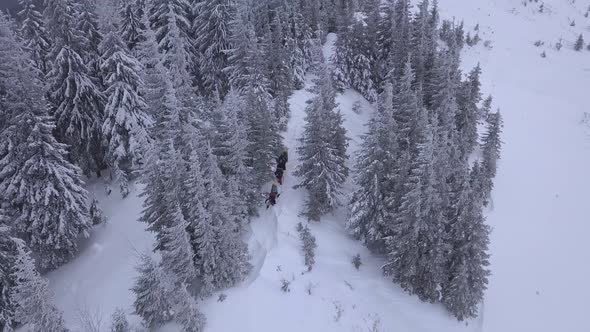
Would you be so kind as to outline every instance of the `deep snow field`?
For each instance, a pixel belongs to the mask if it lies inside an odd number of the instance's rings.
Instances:
[[[381,259],[373,256],[358,242],[351,239],[344,230],[345,207],[309,227],[317,240],[316,263],[312,272],[306,272],[296,227],[305,197],[305,191],[292,188],[299,180],[291,174],[297,164],[296,148],[303,129],[305,102],[314,95],[306,89],[295,91],[290,100],[292,114],[284,140],[289,149],[290,159],[278,204],[252,221],[248,241],[254,267],[252,274],[241,285],[225,291],[226,300],[218,303],[216,295],[202,303],[201,309],[207,317],[207,332],[342,331],[362,332],[449,331],[519,332],[524,331],[589,331],[590,289],[586,285],[590,271],[590,218],[590,132],[582,122],[584,111],[590,111],[590,51],[573,52],[573,42],[582,31],[590,42],[590,19],[583,16],[590,1],[553,0],[545,2],[543,13],[538,12],[539,3],[531,2],[525,7],[518,0],[438,0],[442,16],[465,21],[466,32],[479,23],[482,42],[464,51],[463,66],[465,73],[480,61],[483,70],[482,81],[484,94],[493,94],[495,107],[500,107],[504,118],[503,149],[491,207],[487,213],[488,222],[493,228],[490,248],[492,276],[480,317],[466,323],[458,323],[441,306],[419,302],[380,274]],[[102,331],[107,331],[113,310],[119,306],[131,315],[133,298],[130,288],[136,275],[134,268],[138,253],[152,248],[153,237],[137,219],[141,212],[140,188],[134,188],[131,195],[123,200],[116,189],[107,197],[104,182],[90,185],[109,220],[107,224],[98,227],[78,258],[49,275],[56,301],[72,331],[81,331],[79,321],[80,311],[102,318]],[[358,93],[347,91],[337,98],[351,142],[349,153],[352,157],[373,109]],[[351,257],[361,254],[363,264],[357,272],[351,263]],[[336,35],[330,35],[323,52],[329,57]],[[280,291],[282,278],[291,281],[288,293]],[[352,111],[352,103],[361,101],[362,110],[359,115]],[[563,37],[563,48],[558,52],[553,45]],[[170,324],[161,331],[177,332],[178,328]],[[539,47],[532,45],[537,39],[546,43]],[[485,40],[491,40],[490,48],[483,45]],[[350,179],[345,190],[353,190]],[[131,322],[138,323],[138,317],[130,317]],[[311,75],[306,88],[313,86]]]

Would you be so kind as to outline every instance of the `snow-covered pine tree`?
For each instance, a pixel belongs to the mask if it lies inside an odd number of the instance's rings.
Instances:
[[[580,34],[576,41],[574,46],[574,50],[579,51],[583,49],[584,47],[584,41],[583,34]]]
[[[46,114],[43,91],[39,84],[37,72],[6,22],[0,16],[0,71],[4,73],[0,80],[0,86],[7,86],[2,104],[11,111],[0,137],[0,190],[4,204],[11,209],[14,219],[14,230],[24,238],[31,249],[38,257],[40,266],[44,269],[57,267],[72,258],[77,249],[77,241],[80,236],[87,236],[91,223],[88,216],[88,200],[87,193],[84,189],[79,169],[66,160],[66,146],[57,142],[52,135],[54,125],[51,118]]]
[[[315,249],[317,248],[316,239],[311,232],[307,225],[303,226],[301,222],[297,226],[297,230],[299,233],[300,238],[302,247],[301,247],[304,254],[304,261],[306,266],[308,267],[308,271],[311,271],[315,262]]]
[[[494,113],[489,113],[487,120],[488,125],[487,129],[482,138],[482,174],[485,180],[482,188],[484,195],[484,203],[486,206],[490,198],[493,187],[493,180],[496,175],[497,167],[497,162],[500,157],[501,146],[502,146],[501,134],[503,123],[501,113],[498,111]]]
[[[434,63],[434,58],[436,54],[437,40],[436,29],[437,25],[436,18],[432,16],[436,14],[436,2],[433,8],[434,13],[429,11],[429,0],[422,0],[418,6],[419,10],[414,17],[412,21],[411,52],[412,64],[415,74],[415,87],[424,87],[427,83],[428,77]]]
[[[9,226],[10,218],[5,210],[0,207],[0,331],[7,332],[12,332],[16,322],[14,319],[15,306],[10,296],[11,290],[14,285],[14,281],[12,275],[17,254],[16,241],[12,236]]]
[[[170,296],[173,300],[173,304],[174,320],[182,326],[184,332],[199,332],[203,330],[206,322],[206,318],[198,309],[198,305],[196,299],[190,294],[185,285],[180,285],[175,288]]]
[[[182,43],[187,47],[187,52],[190,48],[190,40],[188,34],[191,28],[191,24],[188,18],[191,8],[189,4],[186,0],[153,0],[148,3],[147,7],[149,15],[150,26],[156,35],[156,40],[162,53],[166,53],[168,49],[168,42],[172,39],[168,34],[171,29],[171,24],[175,24],[181,33],[180,38],[182,39]]]
[[[55,118],[56,124],[55,134],[59,142],[70,145],[70,159],[80,166],[85,173],[89,175],[91,171],[99,171],[102,167],[102,152],[100,126],[102,122],[104,98],[90,68],[85,64],[91,60],[83,58],[90,53],[81,54],[79,51],[89,39],[83,37],[75,24],[77,20],[72,4],[70,0],[47,0],[44,13],[47,30],[52,42],[49,58],[51,62],[51,68],[47,77],[47,91],[50,108],[50,114]]]
[[[266,44],[267,50],[265,53],[268,60],[269,80],[270,93],[274,98],[274,115],[275,119],[279,124],[280,128],[285,129],[290,111],[288,101],[289,96],[294,86],[289,65],[290,55],[286,44],[285,43],[286,35],[284,29],[285,22],[282,21],[280,13],[276,13],[269,30],[270,36],[266,37],[267,41]]]
[[[234,216],[238,217],[245,213],[244,217],[255,212],[256,206],[260,198],[256,196],[250,169],[246,166],[247,162],[247,149],[250,144],[248,140],[246,124],[241,120],[244,116],[245,110],[245,102],[235,89],[231,89],[228,93],[214,121],[216,134],[211,142],[215,143],[214,153],[217,157],[219,165],[223,173],[228,178],[226,191],[229,196],[236,198],[231,200],[233,212]],[[241,220],[240,224],[246,220]]]
[[[373,48],[369,45],[365,27],[362,21],[354,21],[347,31],[340,34],[336,42],[334,55],[332,61],[334,64],[333,76],[336,87],[340,90],[349,87],[355,89],[370,101],[376,100],[376,92],[374,80],[372,73],[372,64],[371,51]]]
[[[307,71],[312,63],[312,51],[311,49],[313,44],[311,31],[309,26],[305,22],[303,15],[297,4],[290,1],[284,1],[284,16],[286,16],[287,24],[284,30],[286,40],[285,43],[287,51],[290,56],[289,61],[294,87],[298,89],[302,88],[305,80],[305,75]]]
[[[144,40],[145,30],[149,28],[146,22],[142,21],[142,17],[144,13],[143,7],[139,0],[124,2],[120,7],[120,21],[119,34],[128,47],[129,51],[134,52],[137,45]]]
[[[355,182],[359,188],[353,193],[350,203],[350,214],[346,227],[353,236],[366,244],[371,250],[381,253],[385,252],[383,240],[385,233],[385,228],[389,221],[389,212],[384,201],[389,189],[393,160],[392,159],[398,149],[397,145],[396,128],[393,118],[393,84],[388,83],[379,97],[377,111],[368,124],[367,133],[363,136],[362,147],[356,157],[356,167]]]
[[[47,281],[42,278],[36,269],[34,261],[27,250],[24,243],[17,241],[17,251],[18,253],[15,264],[15,268],[12,277],[15,283],[11,293],[11,299],[15,305],[15,320],[21,324],[25,325],[28,331],[35,332],[67,332],[61,312],[52,304],[52,296],[49,289]]]
[[[20,22],[19,37],[23,39],[26,48],[31,55],[31,58],[34,62],[42,77],[48,73],[48,54],[50,50],[50,41],[46,31],[42,15],[38,10],[33,0],[20,0],[19,2],[22,9],[18,14]]]
[[[146,113],[150,116],[154,123],[158,123],[159,119],[162,115],[161,111],[164,107],[163,102],[166,83],[165,82],[165,71],[159,51],[155,33],[149,26],[149,21],[147,15],[144,11],[141,17],[141,25],[145,26],[142,37],[139,42],[135,47],[135,51],[136,57],[142,65],[142,79],[143,83],[140,87],[141,94],[147,105]],[[152,137],[153,135],[153,130],[149,130]]]
[[[227,74],[224,70],[228,65],[228,58],[227,51],[231,49],[230,42],[230,23],[235,15],[236,7],[236,2],[233,0],[201,0],[198,16],[194,19],[194,31],[196,38],[195,44],[200,52],[199,71],[202,75],[203,87],[203,93],[211,95],[214,91],[218,93],[223,97],[227,92],[229,88],[229,83]]]
[[[172,307],[174,298],[170,297],[170,283],[169,276],[162,271],[152,257],[145,253],[141,255],[139,265],[136,267],[138,274],[132,289],[135,295],[134,305],[135,313],[141,317],[148,328],[155,328],[172,319]]]
[[[203,173],[205,181],[205,197],[203,201],[211,217],[210,221],[215,232],[214,237],[213,250],[207,254],[215,257],[210,260],[215,263],[210,268],[212,286],[216,289],[221,289],[230,287],[243,280],[243,279],[251,267],[249,263],[247,247],[240,238],[240,234],[237,230],[237,226],[231,214],[232,210],[230,206],[232,202],[227,200],[223,188],[223,184],[224,180],[212,150],[209,148],[203,164]]]
[[[478,312],[478,306],[483,300],[483,296],[487,285],[490,272],[488,268],[489,262],[488,246],[490,229],[485,223],[485,219],[482,214],[482,202],[481,197],[469,183],[477,183],[465,176],[461,180],[463,187],[458,201],[459,211],[455,221],[450,223],[449,237],[451,248],[449,259],[447,264],[448,278],[441,286],[441,300],[448,310],[460,320],[476,317]]]
[[[456,125],[459,144],[460,158],[465,161],[473,151],[477,143],[478,137],[477,126],[479,115],[479,111],[478,104],[481,100],[481,93],[480,88],[481,84],[479,78],[481,74],[481,68],[478,64],[470,73],[466,81],[462,82],[458,89],[457,96],[458,112],[456,116]]]
[[[393,66],[394,79],[402,76],[404,73],[405,64],[411,51],[411,33],[412,28],[410,19],[411,15],[410,8],[411,10],[411,4],[409,0],[396,0],[393,9],[393,24],[392,29],[393,50],[391,54],[392,58],[389,63]]]
[[[127,319],[126,313],[121,309],[117,308],[112,315],[111,320],[110,332],[131,332],[131,328]]]
[[[88,75],[94,79],[95,83],[101,88],[103,87],[103,78],[100,74],[100,69],[101,57],[100,46],[103,39],[103,35],[99,26],[99,18],[97,12],[96,4],[94,0],[74,0],[72,3],[74,10],[74,16],[76,19],[76,25],[79,35],[78,44],[75,49],[79,53],[89,70]]]
[[[189,224],[186,220],[181,210],[180,204],[177,199],[166,203],[171,205],[169,218],[172,218],[172,225],[163,229],[164,236],[164,240],[166,244],[165,248],[161,250],[162,261],[160,265],[163,270],[173,274],[178,285],[184,284],[191,289],[195,283],[197,278],[197,273],[194,264],[194,259],[195,255],[191,244],[191,240],[188,232]]]
[[[318,96],[312,100],[306,110],[305,127],[301,140],[302,144],[298,149],[301,164],[294,174],[302,177],[302,182],[295,187],[307,188],[309,196],[306,202],[304,214],[311,220],[319,220],[322,215],[332,211],[339,203],[340,189],[348,174],[346,150],[341,148],[347,146],[345,130],[342,126],[342,119],[336,111],[335,93],[327,67],[323,65],[320,72],[320,76],[316,84]]]
[[[120,185],[122,195],[126,197],[129,192],[128,185],[132,170],[137,169],[143,162],[143,150],[148,143],[147,128],[151,122],[145,112],[147,106],[139,91],[143,83],[140,76],[141,72],[141,64],[130,54],[113,25],[101,44],[102,62],[100,67],[105,81],[107,102],[105,108],[105,118],[101,128],[106,148],[105,159],[110,168],[113,177]]]

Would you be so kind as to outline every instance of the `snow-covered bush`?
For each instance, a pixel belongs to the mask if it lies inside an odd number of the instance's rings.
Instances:
[[[286,293],[286,292],[290,292],[290,286],[291,282],[288,280],[283,278],[281,281],[281,290]]]
[[[122,309],[118,308],[117,308],[112,315],[111,320],[110,332],[131,332],[131,329],[125,313]]]
[[[361,257],[359,253],[352,258],[352,263],[354,267],[358,270],[362,264]]]
[[[308,226],[303,226],[301,222],[297,224],[297,229],[299,233],[302,244],[302,249],[304,253],[305,260],[305,264],[308,268],[308,271],[311,271],[315,262],[315,250],[317,246],[315,237],[312,235],[310,230]]]

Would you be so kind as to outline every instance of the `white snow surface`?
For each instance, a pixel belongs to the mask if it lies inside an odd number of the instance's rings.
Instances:
[[[494,229],[491,240],[492,274],[481,316],[467,324],[457,322],[439,305],[422,303],[382,276],[380,271],[381,259],[373,256],[358,242],[351,239],[343,228],[347,211],[343,208],[309,226],[317,240],[316,261],[312,272],[306,272],[296,225],[306,221],[300,216],[306,193],[292,188],[299,181],[292,173],[298,163],[296,149],[303,127],[305,103],[314,95],[305,89],[294,92],[290,100],[292,115],[285,137],[290,156],[281,196],[276,207],[261,211],[260,217],[252,221],[249,244],[254,270],[243,283],[224,292],[228,298],[219,303],[216,296],[201,302],[207,321],[206,332],[286,331],[419,331],[483,331],[487,332],[534,331],[590,331],[587,280],[590,273],[590,242],[585,240],[590,232],[590,175],[590,136],[581,121],[587,108],[590,85],[590,52],[573,52],[573,43],[579,33],[585,32],[588,42],[590,20],[583,17],[587,3],[572,4],[569,0],[545,0],[545,13],[536,12],[534,2],[525,7],[516,0],[439,0],[442,16],[465,20],[466,32],[480,23],[480,37],[493,43],[491,48],[480,45],[464,50],[463,65],[466,73],[479,61],[483,67],[483,92],[493,94],[495,106],[501,108],[504,119],[503,149],[491,208],[487,213],[488,222]],[[85,308],[103,317],[102,331],[108,330],[110,315],[118,306],[132,313],[133,295],[129,289],[136,275],[137,252],[152,249],[153,237],[138,220],[141,210],[140,188],[134,189],[127,199],[122,199],[115,189],[110,196],[104,195],[104,185],[97,183],[89,188],[98,198],[110,223],[97,228],[77,259],[48,276],[59,308],[64,310],[67,323],[73,331],[83,331],[78,324],[78,311]],[[351,141],[349,153],[353,156],[373,109],[358,93],[349,90],[337,97]],[[363,264],[358,271],[351,264],[352,255],[361,254]],[[281,278],[291,281],[289,293],[281,292]],[[336,36],[330,34],[324,53],[329,55]],[[551,46],[563,37],[564,47],[559,53]],[[362,113],[352,113],[352,103],[361,101]],[[176,332],[181,330],[172,324],[161,331]],[[537,39],[546,42],[541,48],[532,45]],[[352,192],[353,186],[350,179],[344,191]],[[570,19],[576,19],[576,27],[570,27]],[[313,84],[309,76],[306,89]],[[547,58],[539,57],[544,50]],[[306,290],[312,285],[311,296]]]

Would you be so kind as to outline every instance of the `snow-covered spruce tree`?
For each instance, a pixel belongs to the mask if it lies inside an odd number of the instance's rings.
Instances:
[[[148,328],[155,328],[172,319],[172,314],[173,299],[170,295],[170,281],[169,276],[162,272],[158,265],[149,254],[142,254],[140,258],[141,260],[137,268],[138,276],[135,280],[134,286],[131,288],[135,295],[134,305],[135,313],[141,317]]]
[[[11,293],[11,299],[15,306],[15,320],[21,324],[27,326],[28,331],[37,332],[63,332],[67,331],[61,312],[52,304],[52,296],[49,289],[47,281],[42,278],[36,269],[34,260],[31,257],[23,242],[18,242],[17,247],[18,255],[15,264],[15,269],[12,277],[15,283]]]
[[[44,15],[47,29],[52,45],[49,56],[51,67],[47,77],[47,93],[49,97],[50,113],[55,119],[56,123],[55,133],[58,141],[70,145],[70,159],[81,167],[84,172],[89,175],[91,171],[99,171],[102,167],[102,152],[100,127],[102,123],[103,109],[103,97],[95,79],[92,75],[92,70],[87,64],[90,59],[86,57],[89,53],[80,53],[81,48],[90,47],[84,44],[88,39],[81,34],[80,27],[75,26],[77,19],[70,0],[47,0]]]
[[[412,64],[415,74],[415,87],[424,87],[430,76],[436,54],[437,42],[438,38],[437,33],[437,3],[435,2],[431,11],[429,7],[430,0],[424,0],[418,5],[419,10],[412,20],[411,53]]]
[[[131,328],[127,319],[126,313],[121,309],[117,308],[114,312],[111,317],[111,321],[110,332],[131,332]]]
[[[143,84],[140,87],[140,91],[147,105],[146,113],[150,116],[154,123],[158,123],[159,119],[162,115],[161,110],[164,108],[163,101],[165,82],[165,69],[162,62],[161,55],[158,50],[158,46],[155,33],[149,26],[149,21],[147,15],[144,11],[141,17],[141,24],[147,27],[143,31],[143,36],[139,42],[135,47],[135,51],[136,57],[140,62],[142,66],[141,76]],[[152,134],[152,129],[149,133]]]
[[[289,108],[288,99],[293,88],[293,81],[291,75],[292,73],[289,67],[289,59],[290,55],[287,47],[284,43],[286,36],[283,25],[286,23],[281,20],[281,16],[278,12],[272,21],[266,43],[267,48],[266,55],[268,62],[268,68],[269,72],[268,76],[270,81],[270,92],[274,99],[274,116],[280,128],[285,129],[289,115]]]
[[[400,78],[404,73],[405,63],[406,63],[411,51],[411,32],[412,28],[410,19],[411,15],[410,11],[411,5],[409,0],[396,0],[393,9],[393,18],[392,35],[393,45],[390,63],[393,67],[394,74],[393,75],[394,78]]]
[[[393,118],[393,85],[388,83],[379,97],[377,111],[368,124],[367,133],[363,136],[362,147],[356,157],[356,167],[355,182],[360,188],[354,192],[350,201],[350,214],[346,227],[353,236],[363,242],[375,252],[385,253],[383,239],[389,218],[389,212],[384,201],[391,185],[390,181],[393,163],[392,159],[398,149],[397,145],[396,128]]]
[[[478,137],[477,126],[479,114],[478,104],[481,100],[481,93],[480,88],[481,84],[479,78],[481,74],[481,69],[478,64],[470,73],[467,80],[462,82],[457,92],[457,96],[458,112],[456,118],[457,123],[456,125],[459,144],[460,158],[465,161],[473,151],[477,143]]]
[[[20,22],[19,37],[23,39],[26,48],[31,55],[31,59],[35,62],[35,67],[39,70],[41,76],[47,75],[48,69],[48,54],[50,50],[50,41],[46,31],[42,15],[37,9],[33,0],[20,0],[19,2],[22,8],[18,15]]]
[[[238,94],[236,90],[232,89],[228,93],[214,120],[216,136],[210,141],[215,143],[214,149],[214,153],[217,157],[220,168],[228,180],[226,191],[229,196],[236,198],[232,200],[232,208],[236,217],[245,214],[244,217],[255,212],[256,206],[260,198],[256,196],[250,169],[246,166],[247,162],[247,149],[250,144],[248,140],[246,124],[241,120],[245,111],[245,100]]]
[[[458,203],[460,211],[454,222],[450,223],[449,237],[451,246],[449,260],[447,264],[448,278],[441,286],[441,302],[460,320],[476,317],[478,312],[478,306],[483,300],[483,296],[487,285],[490,272],[488,268],[489,263],[488,246],[490,229],[485,223],[485,219],[482,214],[482,201],[469,183],[474,181],[470,181],[466,175],[462,180],[463,184],[463,189]]]
[[[482,173],[484,180],[483,188],[482,188],[484,195],[484,204],[487,205],[493,188],[493,180],[496,174],[497,168],[497,162],[500,157],[502,142],[500,137],[503,124],[502,117],[498,109],[498,111],[494,113],[489,113],[487,120],[488,126],[486,131],[482,138]]]
[[[356,21],[350,26],[346,32],[340,34],[336,42],[336,48],[333,59],[334,67],[333,76],[336,86],[340,90],[349,87],[355,89],[370,101],[376,100],[376,92],[374,80],[372,73],[372,67],[371,48],[367,41],[366,28],[362,22]]]
[[[190,332],[199,332],[203,330],[206,322],[206,318],[198,309],[198,305],[196,300],[187,290],[185,284],[175,287],[170,296],[173,300],[174,320],[183,327],[183,331]]]
[[[105,79],[107,102],[105,108],[105,118],[101,128],[106,148],[105,158],[114,179],[119,182],[122,194],[125,198],[129,194],[128,184],[132,171],[141,165],[143,150],[148,142],[147,128],[150,121],[145,113],[146,105],[143,98],[140,94],[140,88],[143,83],[140,77],[141,65],[129,52],[113,26],[106,36],[101,45],[101,51],[103,58],[101,65],[101,70]]]
[[[21,235],[33,252],[38,256],[40,266],[44,269],[56,267],[67,261],[76,253],[78,236],[86,236],[90,225],[87,206],[88,202],[87,192],[82,188],[83,183],[78,169],[66,160],[66,146],[57,142],[52,135],[54,125],[51,118],[46,114],[42,88],[38,85],[37,73],[6,22],[0,16],[0,71],[5,74],[0,78],[0,86],[7,86],[2,104],[11,113],[0,135],[0,190],[3,202],[9,209],[14,218],[14,230]]]
[[[315,249],[317,248],[316,239],[311,232],[307,225],[303,226],[301,222],[297,226],[297,230],[299,233],[302,246],[302,250],[304,254],[304,260],[305,264],[308,268],[308,271],[311,271],[315,262]]]
[[[203,202],[211,217],[210,221],[214,231],[214,239],[212,251],[205,254],[212,256],[208,262],[215,264],[209,267],[211,275],[212,290],[227,288],[232,286],[243,280],[243,279],[251,267],[249,263],[248,256],[247,246],[243,243],[237,230],[237,226],[231,214],[230,202],[226,200],[222,185],[224,180],[215,157],[209,147],[206,159],[203,164],[203,173],[205,181],[205,196]],[[204,294],[208,293],[206,288]]]
[[[129,1],[121,5],[120,12],[120,18],[119,34],[128,47],[129,51],[134,52],[137,45],[145,38],[144,34],[146,29],[149,28],[142,19],[144,12],[141,0],[136,0],[134,1]]]
[[[89,70],[88,74],[94,79],[96,84],[103,89],[103,78],[100,74],[101,53],[99,48],[104,37],[99,26],[99,18],[97,12],[96,4],[94,0],[73,0],[72,3],[74,10],[78,32],[81,38],[79,38],[79,44],[76,49],[82,58]]]
[[[168,42],[172,39],[168,34],[171,29],[171,24],[176,25],[181,34],[182,43],[187,47],[187,52],[190,48],[190,40],[188,34],[191,28],[188,18],[191,7],[186,0],[154,0],[147,3],[147,8],[149,15],[150,27],[156,32],[156,40],[159,45],[161,51],[164,53],[168,50]]]
[[[184,217],[179,202],[177,200],[166,203],[171,205],[169,218],[172,218],[172,226],[163,229],[165,246],[161,251],[162,261],[160,264],[163,270],[174,274],[177,283],[186,285],[191,288],[195,283],[197,277],[197,273],[194,264],[194,258],[195,254],[191,245],[191,240],[187,231],[189,228],[189,224]]]
[[[14,285],[14,281],[12,275],[15,264],[17,254],[16,245],[18,240],[15,240],[10,232],[9,223],[11,219],[8,215],[6,211],[0,208],[0,331],[7,332],[12,332],[16,322],[14,319],[15,306],[10,296],[11,290]]]
[[[319,220],[322,215],[332,211],[339,203],[340,188],[348,175],[348,169],[345,163],[348,157],[342,148],[347,146],[345,131],[342,125],[343,119],[336,111],[335,92],[327,69],[324,64],[320,72],[320,77],[316,84],[317,86],[318,96],[314,98],[306,110],[305,127],[301,141],[302,145],[298,149],[301,163],[295,174],[302,177],[302,182],[295,187],[307,189],[309,196],[306,202],[304,214],[311,220]]]
[[[575,43],[574,48],[575,51],[579,51],[583,49],[584,47],[584,39],[582,34],[580,34]]]
[[[284,14],[287,20],[287,29],[283,30],[286,38],[285,43],[290,56],[289,61],[294,87],[298,89],[302,88],[305,80],[305,75],[312,63],[312,52],[311,48],[313,44],[311,31],[309,26],[305,22],[303,15],[297,4],[287,0],[284,4]]]
[[[230,22],[235,15],[236,7],[236,1],[232,0],[203,0],[200,4],[199,12],[194,21],[194,28],[193,33],[197,36],[195,43],[200,53],[199,70],[202,76],[203,86],[203,92],[206,94],[211,94],[216,91],[223,97],[227,92],[229,88],[229,84],[227,73],[223,71],[228,65],[227,51],[231,48],[230,43]]]

